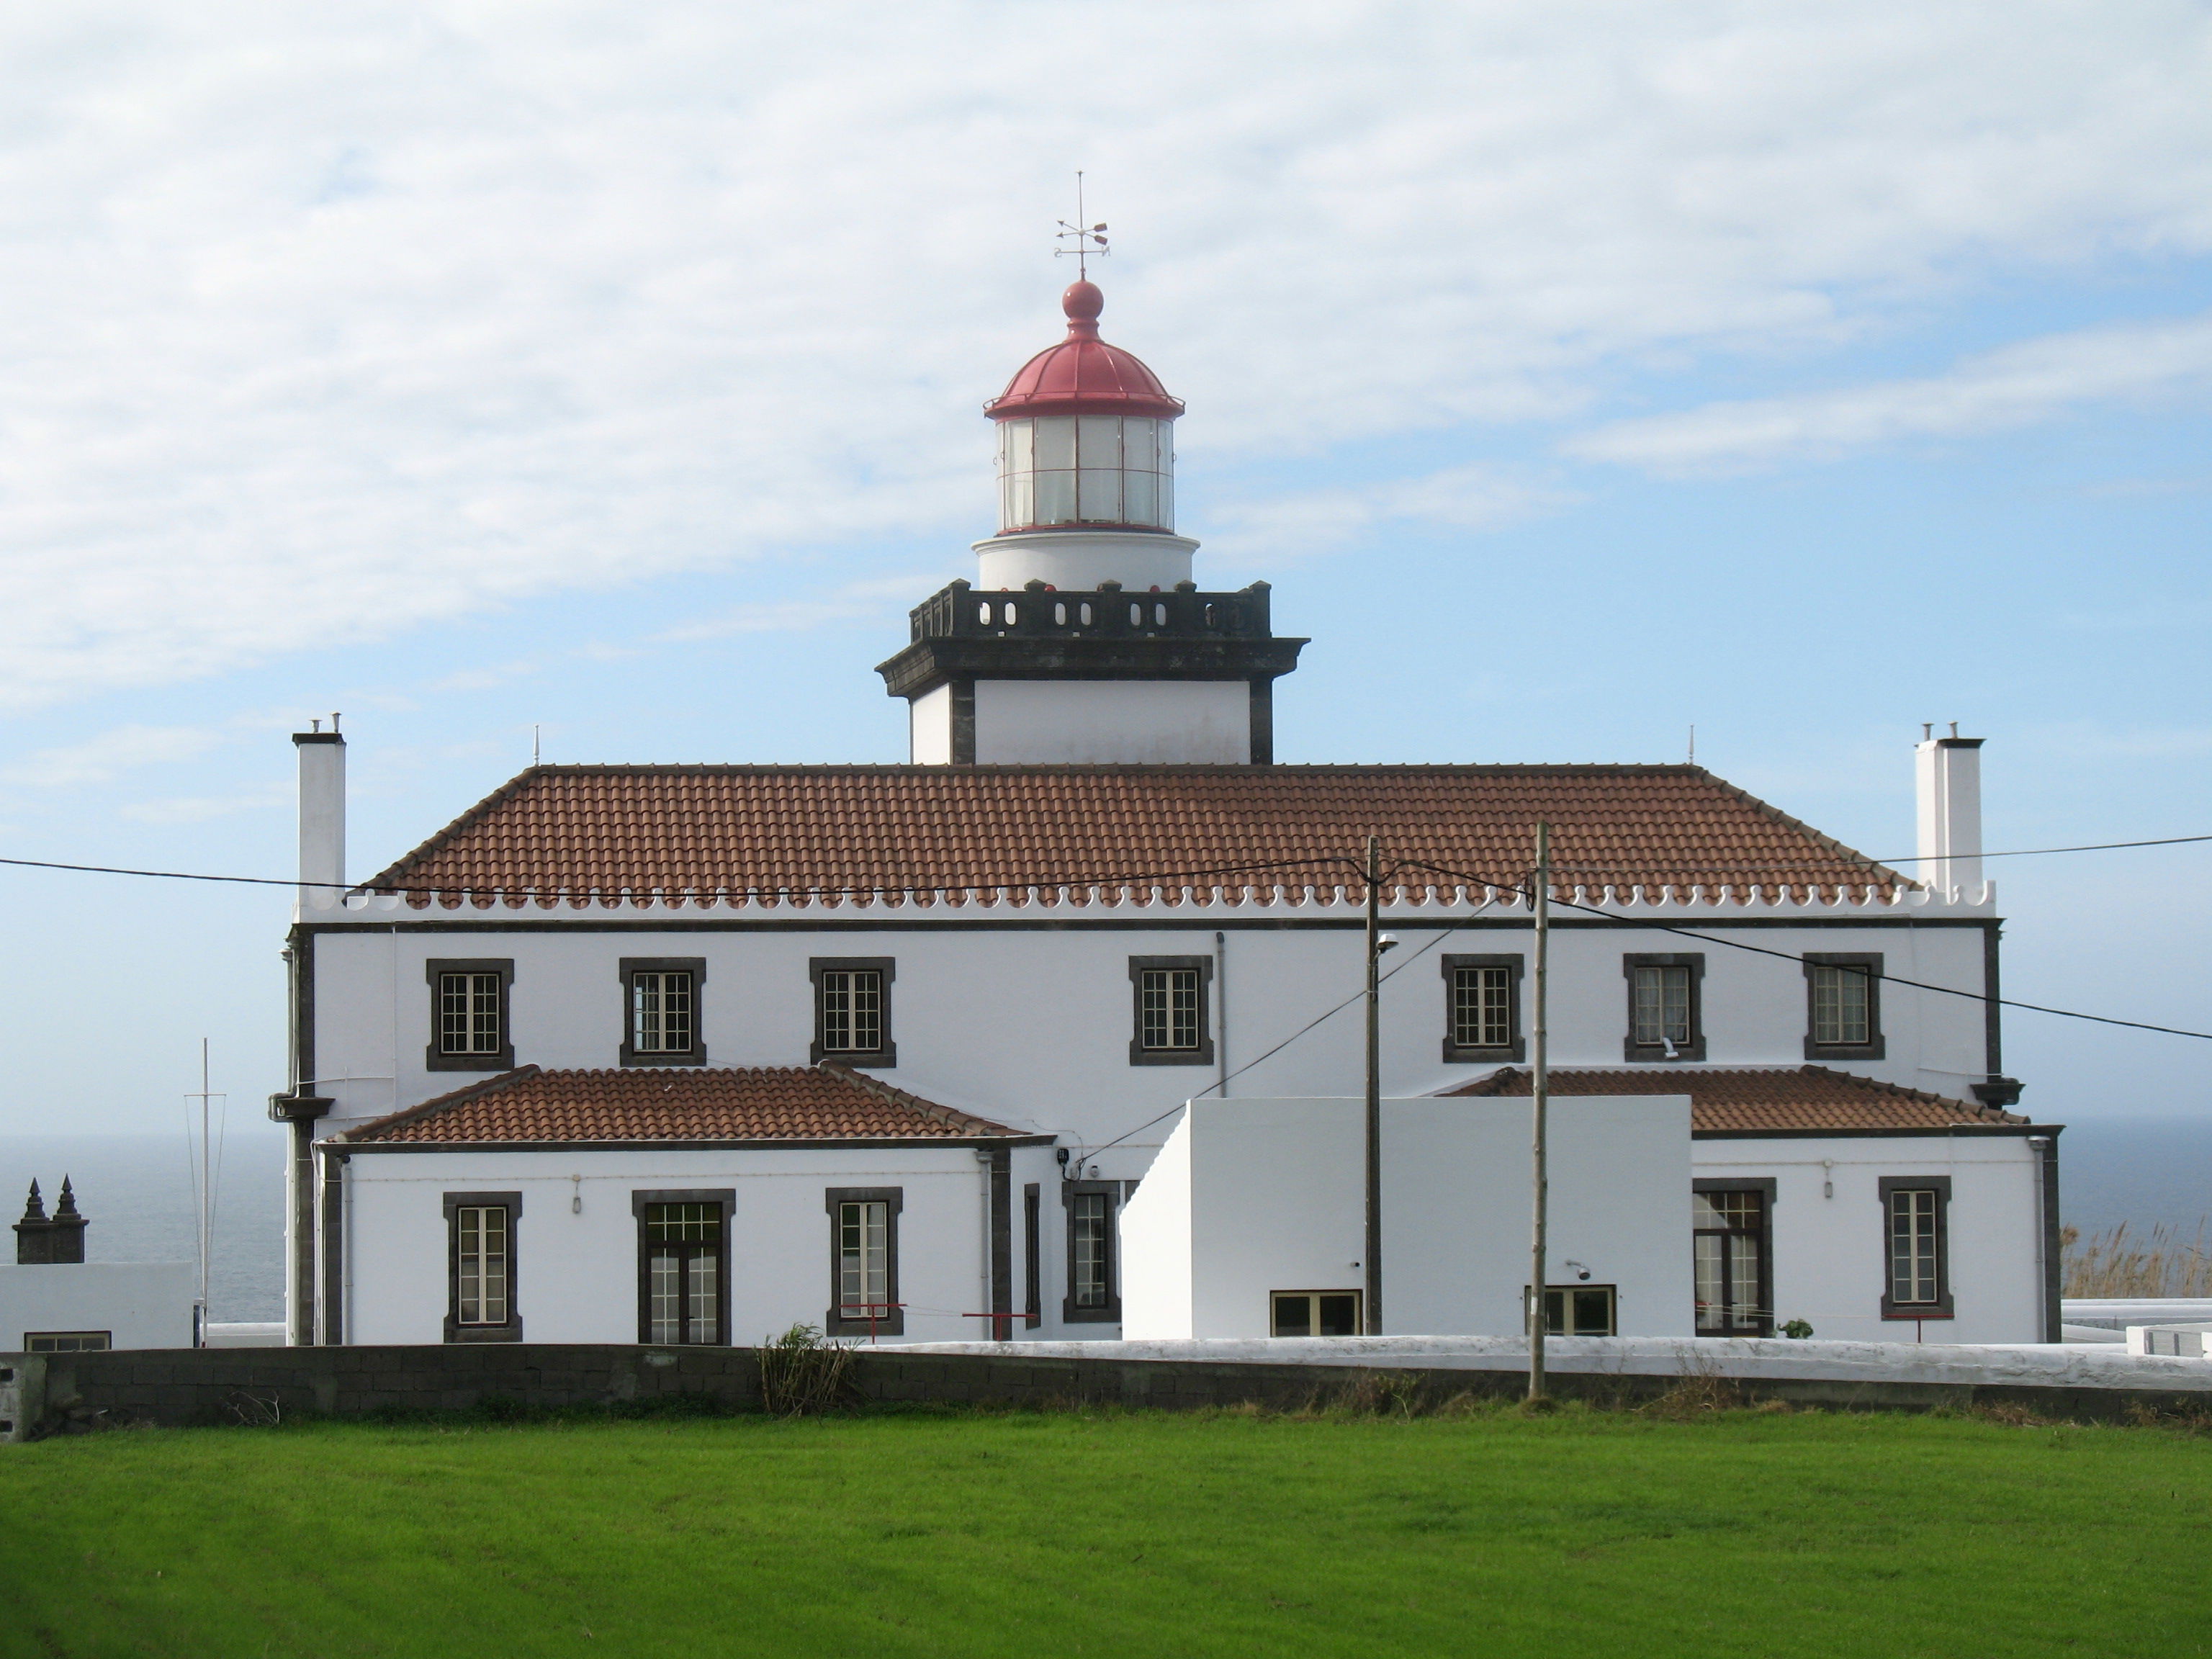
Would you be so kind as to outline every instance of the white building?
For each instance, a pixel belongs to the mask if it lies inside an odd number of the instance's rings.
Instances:
[[[1000,532],[977,544],[978,573],[917,606],[910,642],[878,671],[909,709],[913,763],[884,767],[535,767],[365,882],[345,886],[343,744],[336,731],[301,733],[302,887],[291,943],[294,1081],[271,1110],[294,1125],[289,1294],[294,1341],[750,1340],[796,1322],[919,1338],[1116,1336],[1123,1320],[1121,1212],[1194,1096],[1245,1102],[1359,1094],[1364,1053],[1356,1011],[1322,1018],[1364,983],[1363,849],[1380,841],[1383,922],[1400,940],[1382,996],[1381,1083],[1437,1121],[1501,1124],[1524,1060],[1533,829],[1553,825],[1557,873],[1550,1030],[1564,1092],[1690,1099],[1688,1168],[1652,1166],[1624,1139],[1607,1190],[1650,1182],[1651,1215],[1679,1214],[1677,1307],[1652,1328],[1753,1330],[1803,1317],[1825,1336],[1942,1330],[1971,1340],[2056,1340],[2056,1130],[2008,1114],[1994,995],[1999,920],[1979,869],[1976,739],[1931,738],[1919,747],[1923,879],[1885,869],[1693,766],[1274,766],[1271,690],[1305,641],[1273,636],[1266,588],[1201,592],[1172,515],[1174,401],[1143,363],[1097,339],[1098,290],[1068,289],[1069,337],[1032,360],[987,410],[1000,430]],[[1309,1199],[1276,1218],[1292,1232],[1338,1227],[1337,1200]],[[1439,1302],[1394,1298],[1385,1252],[1384,1328]]]
[[[30,1183],[24,1215],[11,1225],[16,1236],[15,1263],[0,1265],[0,1351],[48,1353],[191,1346],[196,1339],[196,1266],[188,1262],[147,1263],[87,1262],[84,1240],[89,1219],[79,1212],[71,1183],[65,1176],[52,1214],[48,1214],[35,1179]]]

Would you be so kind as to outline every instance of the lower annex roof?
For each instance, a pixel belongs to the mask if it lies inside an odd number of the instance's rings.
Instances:
[[[1692,1101],[1692,1133],[1931,1131],[1963,1127],[2025,1126],[2033,1120],[1989,1107],[1808,1064],[1802,1067],[1770,1069],[1660,1068],[1630,1070],[1553,1070],[1548,1076],[1551,1092],[1564,1096],[1688,1094]],[[1532,1092],[1530,1072],[1522,1067],[1506,1067],[1470,1083],[1441,1091],[1445,1097],[1527,1097]]]
[[[558,1069],[524,1066],[334,1136],[346,1144],[497,1145],[701,1141],[815,1142],[836,1140],[966,1142],[989,1138],[1024,1139],[1021,1131],[927,1101],[834,1062],[808,1066]]]

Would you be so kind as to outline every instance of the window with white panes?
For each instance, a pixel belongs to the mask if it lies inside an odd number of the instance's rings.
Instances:
[[[454,1322],[464,1327],[504,1327],[510,1321],[510,1207],[503,1205],[463,1205],[454,1208],[455,1263]]]
[[[450,971],[441,974],[438,982],[439,1053],[450,1056],[489,1056],[500,1054],[505,1047],[502,1013],[503,975],[495,971]]]
[[[1171,529],[1173,521],[1172,422],[1163,419],[1113,416],[1066,416],[1002,421],[998,423],[1001,531],[1080,523]]]
[[[841,1203],[837,1214],[837,1250],[838,1317],[848,1322],[879,1322],[892,1311],[890,1283],[890,1212],[888,1205],[878,1200]]]
[[[642,1340],[653,1343],[709,1345],[725,1341],[722,1312],[725,1285],[726,1206],[718,1200],[644,1203],[641,1210],[645,1297]]]
[[[1625,1058],[1633,1060],[1676,1060],[1705,1059],[1699,1005],[1703,957],[1695,954],[1632,955],[1623,960],[1628,990],[1628,1029],[1624,1045]]]
[[[817,963],[815,976],[817,986],[817,1057],[882,1056],[889,1051],[886,987],[889,974],[882,966]]]
[[[637,970],[631,978],[632,1048],[639,1055],[687,1055],[695,1048],[695,974],[690,970]]]
[[[1727,1188],[1700,1184],[1692,1195],[1693,1250],[1697,1330],[1704,1335],[1767,1335],[1774,1328],[1769,1287],[1770,1193],[1764,1188]]]
[[[1519,1018],[1520,983],[1524,958],[1517,955],[1447,955],[1441,959],[1446,993],[1443,1058],[1447,1063],[1524,1059]]]
[[[1897,1188],[1888,1194],[1890,1302],[1898,1309],[1937,1306],[1942,1300],[1938,1242],[1940,1198],[1933,1188]]]
[[[1112,1322],[1120,1318],[1119,1299],[1115,1280],[1115,1252],[1116,1213],[1121,1194],[1118,1182],[1073,1182],[1062,1191],[1067,1213],[1067,1290],[1063,1306],[1063,1317],[1073,1322]]]
[[[830,1334],[886,1337],[904,1334],[904,1310],[901,1300],[898,1227],[903,1197],[900,1188],[830,1188],[824,1194],[830,1234],[830,1304],[823,1322]]]
[[[1194,1049],[1200,1045],[1200,994],[1199,973],[1194,969],[1158,969],[1143,970],[1140,983],[1141,1044],[1151,1050]]]
[[[1807,1059],[1883,1058],[1884,1050],[1880,1014],[1880,990],[1883,958],[1878,954],[1808,953],[1804,959],[1808,993]]]

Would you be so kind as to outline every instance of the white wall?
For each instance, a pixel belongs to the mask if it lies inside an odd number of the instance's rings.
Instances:
[[[1200,1101],[1186,1116],[1123,1215],[1123,1335],[1133,1338],[1267,1336],[1270,1291],[1363,1287],[1363,1109],[1356,1098]],[[1528,1279],[1528,1102],[1415,1099],[1382,1103],[1383,1326],[1386,1334],[1509,1334],[1522,1329],[1521,1297]],[[1621,1334],[1648,1336],[1691,1335],[1695,1320],[1691,1273],[1689,1109],[1685,1096],[1557,1098],[1551,1109],[1551,1284],[1578,1282],[1570,1258],[1589,1268],[1591,1283],[1617,1285]]]
[[[1698,1141],[1692,1157],[1698,1177],[1772,1177],[1778,1184],[1772,1220],[1777,1324],[1802,1317],[1822,1339],[1981,1343],[2043,1341],[2044,1242],[2039,1157],[2022,1135],[1972,1133]],[[1953,1185],[1948,1232],[1954,1319],[1923,1322],[1884,1320],[1880,1313],[1887,1267],[1885,1218],[1878,1186],[1882,1176],[1948,1176]]]
[[[108,1331],[113,1349],[190,1348],[193,1341],[193,1304],[197,1291],[197,1268],[191,1263],[89,1263],[0,1264],[0,1349],[18,1349],[30,1332]]]
[[[1250,761],[1250,690],[1245,681],[1082,681],[979,680],[975,684],[975,759],[980,763],[1243,763]]]
[[[912,700],[909,707],[910,758],[915,764],[942,765],[952,763],[953,753],[951,733],[952,696],[950,685],[941,685]]]
[[[1069,591],[1092,591],[1110,579],[1139,593],[1154,586],[1167,590],[1191,577],[1195,540],[1170,533],[1066,528],[994,537],[971,544],[979,559],[976,585],[981,590],[1018,590],[1032,579]]]
[[[810,955],[884,956],[896,959],[891,1025],[899,1064],[878,1074],[927,1097],[1087,1147],[1129,1138],[1098,1160],[1105,1179],[1142,1176],[1169,1126],[1138,1127],[1216,1081],[1214,1065],[1132,1066],[1132,955],[1214,956],[1216,931],[1224,933],[1227,1069],[1238,1069],[1359,989],[1361,937],[1356,907],[1285,906],[1265,917],[1224,916],[1208,906],[1158,906],[1105,911],[1081,907],[765,910],[710,920],[678,909],[595,915],[587,933],[526,909],[400,911],[443,928],[351,927],[313,939],[318,1090],[340,1103],[328,1127],[337,1129],[467,1085],[483,1074],[425,1070],[431,1003],[423,964],[432,957],[511,957],[516,1057],[550,1066],[610,1066],[618,1062],[623,1011],[617,963],[624,956],[698,957],[708,963],[700,1017],[710,1065],[805,1065],[812,1033]],[[1392,915],[1387,924],[1403,939],[1382,993],[1383,1089],[1395,1097],[1426,1094],[1495,1068],[1442,1060],[1446,988],[1439,964],[1449,951],[1528,953],[1531,935],[1518,919],[1482,916],[1440,940],[1434,916]],[[1704,1007],[1711,1065],[1791,1067],[1804,1064],[1805,980],[1796,963],[1706,945]],[[1626,1008],[1622,954],[1654,948],[1650,931],[1623,926],[1556,930],[1551,1016],[1555,1066],[1620,1067]],[[1887,1058],[1847,1063],[1850,1072],[1955,1095],[1982,1075],[1982,1010],[1977,1003],[1888,986],[1882,1004]],[[1739,936],[1778,951],[1878,951],[1903,975],[1978,990],[1982,936],[1979,928],[1850,923],[1758,927]],[[1356,1006],[1328,1020],[1229,1085],[1236,1097],[1358,1092],[1362,1077],[1361,1024]],[[1698,930],[1725,933],[1726,922],[1698,918]],[[1652,1065],[1653,1088],[1663,1088],[1668,1067]]]
[[[711,1152],[354,1152],[345,1169],[348,1343],[441,1343],[448,1303],[448,1249],[443,1195],[459,1191],[520,1192],[522,1207],[514,1224],[515,1304],[526,1342],[636,1342],[639,1335],[639,1233],[631,1194],[643,1190],[734,1189],[729,1241],[730,1340],[744,1345],[802,1323],[821,1326],[831,1305],[831,1223],[824,1195],[829,1187],[896,1186],[903,1194],[898,1227],[899,1295],[908,1306],[904,1340],[988,1340],[991,1322],[961,1316],[990,1310],[985,1198],[988,1170],[970,1147]],[[1049,1179],[1047,1148],[1015,1149],[1012,1191],[1015,1334],[1022,1334],[1021,1186]]]

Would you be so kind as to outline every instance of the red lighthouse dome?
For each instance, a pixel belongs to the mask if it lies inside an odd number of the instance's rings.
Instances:
[[[1105,302],[1101,289],[1087,280],[1080,280],[1066,289],[1061,302],[1069,321],[1066,338],[1031,358],[1017,372],[1000,397],[985,404],[985,412],[995,421],[1042,416],[1111,415],[1173,420],[1185,410],[1182,402],[1169,395],[1154,373],[1133,355],[1100,339],[1097,320]]]

